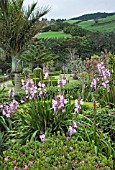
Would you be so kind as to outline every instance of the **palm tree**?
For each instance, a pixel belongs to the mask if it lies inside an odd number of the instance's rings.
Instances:
[[[43,40],[40,40],[36,38],[34,38],[34,39],[29,45],[25,51],[21,54],[21,58],[24,62],[25,61],[29,63],[29,69],[32,71],[33,64],[37,64],[37,66],[41,65],[52,60],[54,60],[58,58],[58,56],[54,55],[51,51],[51,50],[46,47],[42,41]]]
[[[21,70],[20,63],[20,56],[28,44],[37,33],[43,28],[44,24],[43,22],[39,20],[41,17],[48,13],[49,9],[48,8],[40,10],[41,9],[36,8],[37,3],[34,3],[26,9],[23,5],[24,1],[25,0],[1,0],[0,3],[0,47],[8,54],[12,57],[12,73],[14,73],[15,77],[15,87],[19,90],[21,86],[20,81],[20,74]]]

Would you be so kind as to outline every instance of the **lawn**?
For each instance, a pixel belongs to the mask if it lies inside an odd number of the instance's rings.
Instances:
[[[50,38],[69,38],[72,36],[70,34],[66,34],[63,32],[62,31],[56,32],[48,31],[50,32],[45,32],[40,34],[38,37],[39,38],[45,38],[43,39]]]

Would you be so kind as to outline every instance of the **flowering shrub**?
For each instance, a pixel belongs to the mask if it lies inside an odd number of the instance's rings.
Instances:
[[[14,117],[17,121],[15,121],[14,126],[15,127],[11,132],[11,136],[16,139],[22,139],[20,140],[24,142],[27,140],[31,140],[35,138],[36,139],[44,141],[45,137],[44,136],[46,132],[50,132],[53,133],[58,131],[58,130],[65,134],[68,132],[69,122],[71,122],[74,117],[76,117],[76,113],[74,113],[74,108],[75,106],[70,103],[72,102],[67,100],[63,94],[63,91],[58,90],[57,93],[54,98],[49,98],[51,99],[47,100],[47,92],[46,87],[44,82],[40,81],[39,80],[38,86],[35,85],[32,79],[29,78],[25,80],[27,81],[22,80],[22,87],[25,91],[25,95],[26,96],[21,99],[20,103],[24,103],[28,106],[27,107],[23,107],[19,109],[18,110]],[[80,103],[81,105],[81,100],[80,102],[77,106],[76,104],[76,110],[78,106],[79,107],[77,111],[77,114],[81,108]],[[43,134],[41,136],[40,134],[41,130]]]
[[[109,69],[105,67],[103,62],[99,62],[97,65],[98,70],[98,74],[94,76],[96,77],[94,78],[93,79],[91,83],[91,87],[94,88],[95,91],[94,96],[101,102],[99,103],[103,103],[110,106],[110,107],[114,107],[114,96],[113,96],[115,92],[115,88],[114,83],[115,83],[114,81],[112,82],[111,83],[112,77],[111,78],[112,74],[111,74]]]
[[[77,169],[86,169],[86,168],[95,170],[100,169],[105,169],[109,170],[113,168],[113,161],[111,157],[107,159],[105,155],[101,154],[97,155],[96,157],[93,147],[93,143],[91,146],[88,142],[82,141],[78,142],[74,136],[68,139],[67,140],[65,135],[60,135],[58,132],[58,136],[54,135],[51,137],[46,138],[45,142],[40,143],[42,142],[35,141],[29,142],[25,145],[20,145],[17,143],[11,147],[11,149],[4,151],[3,155],[0,159],[0,164],[2,169],[29,169],[27,170],[36,169]]]

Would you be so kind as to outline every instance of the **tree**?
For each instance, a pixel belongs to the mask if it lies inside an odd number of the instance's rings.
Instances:
[[[41,65],[49,61],[53,60],[57,58],[57,56],[55,55],[47,48],[46,47],[42,41],[36,38],[36,39],[33,40],[26,50],[26,51],[23,52],[21,56],[22,60],[23,60],[29,63],[29,67],[32,72],[33,64],[37,64],[37,66]]]
[[[21,70],[20,65],[20,59],[19,59],[21,54],[26,47],[27,44],[30,43],[31,39],[42,29],[44,24],[43,24],[42,20],[40,23],[39,19],[43,16],[48,13],[49,9],[45,9],[41,10],[37,8],[36,10],[36,7],[37,3],[34,3],[26,9],[23,7],[24,0],[2,0],[4,1],[0,1],[0,47],[9,54],[12,58],[12,71],[15,75],[15,87],[19,90],[21,86],[20,81],[20,74]]]

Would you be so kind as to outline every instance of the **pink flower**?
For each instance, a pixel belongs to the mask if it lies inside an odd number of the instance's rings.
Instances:
[[[77,128],[76,122],[74,121],[72,121],[72,126],[75,128]]]
[[[56,115],[61,108],[63,113],[66,111],[64,107],[64,106],[67,102],[67,98],[66,100],[63,95],[58,95],[55,97],[55,101],[53,98],[52,101],[52,106],[54,110],[55,114],[56,112]]]
[[[76,130],[71,126],[70,125],[68,130],[69,136],[72,136],[75,132],[76,134]]]
[[[59,88],[62,87],[63,89],[68,80],[66,76],[64,75],[65,76],[61,77],[60,78],[58,81],[58,86]]]
[[[11,88],[8,92],[8,94],[9,98],[13,98],[14,96],[14,88]]]
[[[41,81],[38,83],[38,85],[39,87],[44,88],[45,87],[45,83]]]
[[[82,98],[79,102],[76,98],[75,103],[75,112],[79,113],[79,112],[81,108],[81,106],[79,106],[83,104],[83,100]]]
[[[80,164],[85,164],[85,162],[84,161],[80,161]]]
[[[45,79],[48,79],[49,77],[49,73],[47,72],[45,72]]]
[[[28,168],[27,164],[26,166],[25,164],[24,170],[27,170]]]
[[[8,160],[8,156],[7,155],[4,159],[4,161],[7,161]]]
[[[16,160],[11,161],[15,164],[16,162]]]
[[[33,164],[33,162],[31,161],[29,161],[28,164]]]
[[[43,132],[41,132],[40,137],[40,138],[43,143],[46,139],[45,134],[44,136]]]
[[[16,166],[15,165],[14,170],[17,170],[19,168]]]

